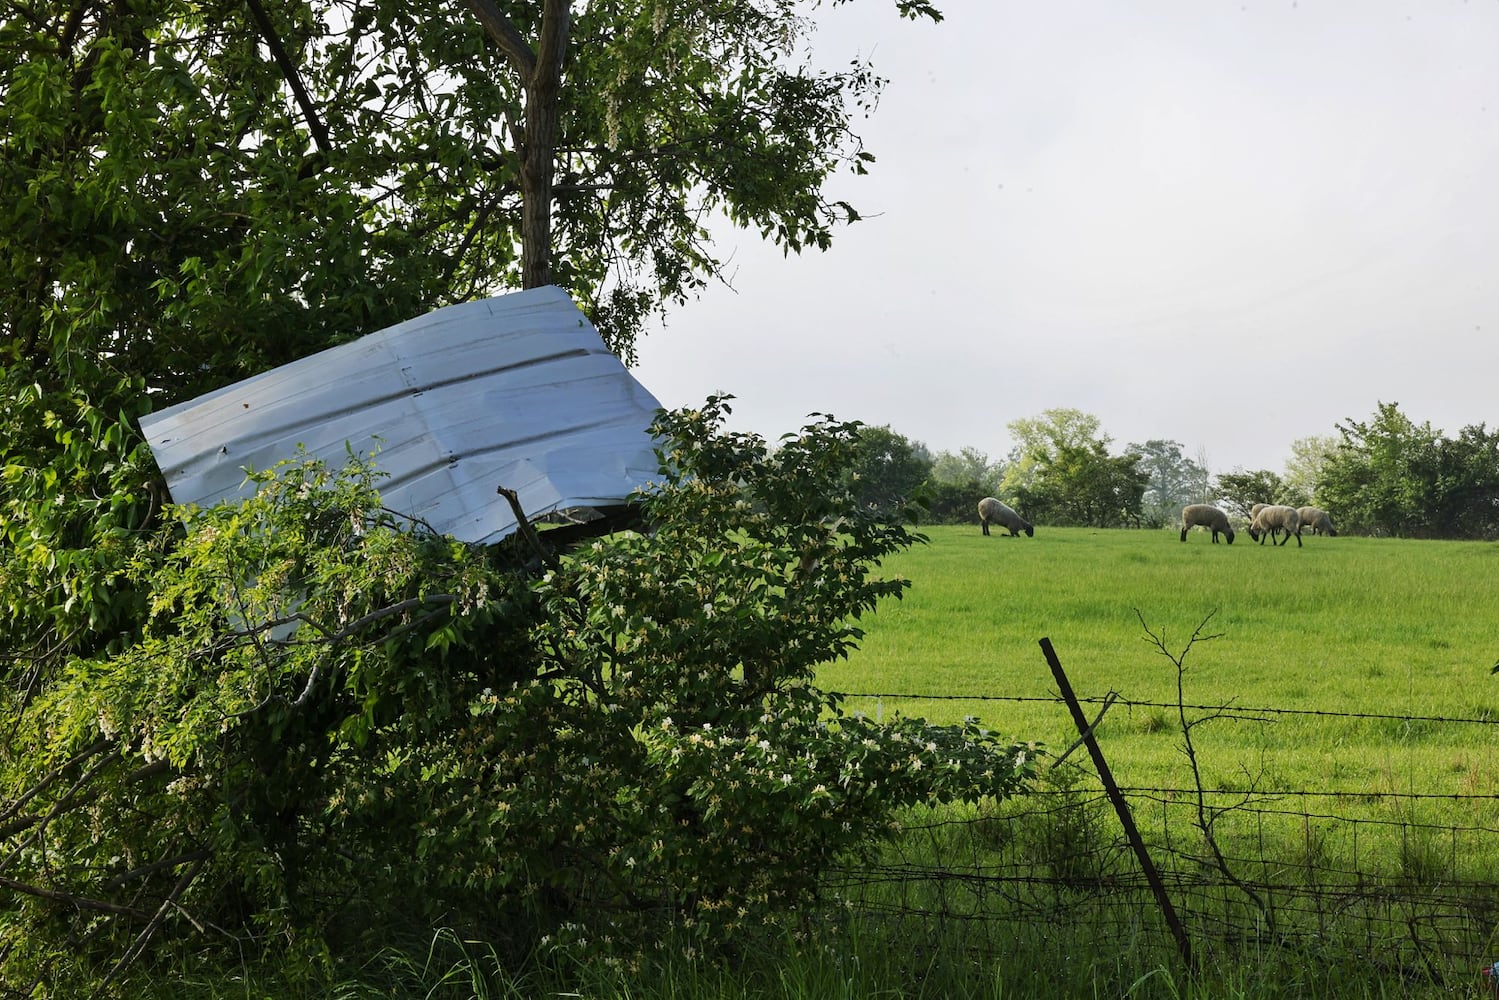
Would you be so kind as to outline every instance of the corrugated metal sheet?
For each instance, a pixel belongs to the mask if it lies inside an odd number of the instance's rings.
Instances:
[[[658,473],[648,426],[659,403],[607,349],[596,331],[563,290],[548,286],[439,310],[142,418],[141,424],[175,501],[206,506],[247,495],[246,468],[263,469],[295,456],[299,445],[336,467],[344,462],[347,448],[376,455],[376,466],[390,477],[379,485],[386,505],[467,542],[498,541],[517,527],[508,502],[495,491],[502,486],[517,491],[528,518],[575,507],[599,508],[617,505]]]

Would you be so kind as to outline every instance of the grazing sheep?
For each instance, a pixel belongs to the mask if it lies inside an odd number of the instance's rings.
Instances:
[[[1249,515],[1251,524],[1258,513],[1268,505],[1264,503],[1255,503],[1250,507]],[[1272,541],[1276,537],[1274,532],[1272,532]]]
[[[1310,528],[1314,534],[1324,534],[1333,536],[1337,534],[1333,526],[1329,515],[1326,511],[1316,507],[1307,506],[1298,508],[1298,512],[1303,529]]]
[[[1214,506],[1205,504],[1194,504],[1183,507],[1182,516],[1181,541],[1186,542],[1188,530],[1194,526],[1202,526],[1210,529],[1212,533],[1212,543],[1217,544],[1220,532],[1225,535],[1227,543],[1231,545],[1234,540],[1235,534],[1225,512]]]
[[[1010,536],[1018,536],[1022,531],[1028,536],[1034,537],[1034,528],[1013,509],[994,497],[986,497],[977,504],[983,535],[990,535],[989,524],[992,522],[1009,529]]]
[[[1268,505],[1261,508],[1254,516],[1248,529],[1251,537],[1263,545],[1264,536],[1269,535],[1272,539],[1272,544],[1286,544],[1293,533],[1297,539],[1298,547],[1302,547],[1300,516],[1297,508],[1281,505]],[[1282,530],[1286,532],[1286,539],[1281,542],[1275,542],[1275,532]]]

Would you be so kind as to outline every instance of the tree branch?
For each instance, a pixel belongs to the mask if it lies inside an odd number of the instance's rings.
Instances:
[[[56,890],[47,889],[5,877],[0,875],[0,887],[36,897],[64,903],[80,909],[127,916],[140,920],[150,920],[150,915],[143,911],[130,907]]]
[[[40,794],[50,785],[68,770],[88,758],[109,748],[111,744],[110,740],[100,739],[86,748],[45,775],[35,784],[0,813],[0,822],[7,821],[19,813],[26,803]],[[0,837],[7,836],[16,830],[9,828],[0,829]],[[22,829],[32,824],[28,822],[22,825]]]
[[[488,36],[499,48],[524,80],[529,81],[535,71],[537,60],[528,43],[508,17],[502,13],[492,0],[466,0],[467,5],[479,21]]]
[[[557,569],[559,565],[555,552],[546,547],[524,513],[519,500],[517,491],[501,486],[497,488],[497,493],[507,500],[517,521],[517,529],[524,539],[534,550],[543,563],[550,568]]]
[[[326,156],[332,154],[332,143],[325,125],[321,120],[297,71],[280,40],[260,0],[246,0],[247,5],[261,35],[301,109],[313,138],[319,150]]]
[[[191,867],[178,881],[144,929],[102,981],[101,986],[106,985],[132,964],[164,921],[167,913],[174,907],[206,863],[206,855],[193,863]]]

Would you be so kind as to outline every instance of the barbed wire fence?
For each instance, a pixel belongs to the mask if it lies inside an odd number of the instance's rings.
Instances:
[[[1107,767],[1094,767],[1069,750],[1064,761],[1048,760],[1034,792],[963,815],[949,808],[910,817],[900,838],[875,862],[848,868],[829,889],[848,905],[877,919],[930,926],[960,923],[971,942],[1003,941],[1002,929],[1018,919],[1102,940],[1130,940],[1167,954],[1173,950],[1189,965],[1241,949],[1275,949],[1316,960],[1332,955],[1373,965],[1394,978],[1472,984],[1476,969],[1499,956],[1499,794],[1334,787],[1326,775],[1307,775],[1301,787],[1206,787],[1199,770],[1181,786],[1116,784]],[[1064,694],[1042,697],[843,692],[844,698],[864,702],[1045,702],[1077,717],[1084,705],[1100,714],[1084,730],[1083,744],[1109,707],[1251,721],[1291,717],[1384,722],[1429,732],[1447,727],[1478,727],[1499,736],[1499,718],[1134,701],[1117,694],[1069,700]]]

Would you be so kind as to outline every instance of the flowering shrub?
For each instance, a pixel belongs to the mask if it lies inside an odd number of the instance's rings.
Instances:
[[[439,536],[380,507],[373,466],[354,457],[340,473],[307,461],[259,475],[260,493],[241,505],[175,512],[177,537],[165,555],[138,559],[134,578],[149,598],[140,639],[118,654],[78,660],[12,712],[0,826],[0,868],[10,900],[0,915],[0,973],[44,968],[46,948],[84,943],[123,963],[155,938],[213,931],[320,947],[343,945],[350,929],[439,920],[527,948],[543,942],[638,944],[669,925],[694,931],[709,945],[796,912],[840,858],[875,845],[904,806],[1013,795],[1031,776],[1030,750],[980,729],[849,717],[815,682],[816,667],[853,649],[863,615],[908,585],[877,574],[880,559],[918,539],[853,502],[847,473],[858,426],[820,419],[771,450],[759,437],[721,432],[726,402],[711,398],[703,409],[663,414],[656,425],[663,477],[641,497],[647,531],[617,534],[563,554],[548,550],[545,530],[485,551]]]

